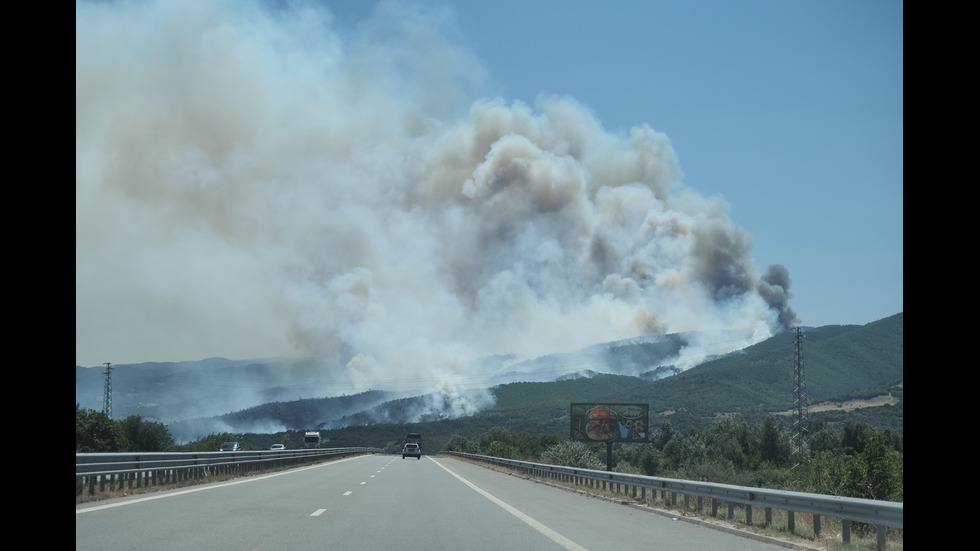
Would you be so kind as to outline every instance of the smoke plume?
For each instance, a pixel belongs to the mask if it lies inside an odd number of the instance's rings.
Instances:
[[[702,196],[686,185],[669,137],[641,123],[627,133],[609,133],[589,108],[568,96],[541,96],[533,105],[480,95],[486,72],[457,36],[450,16],[384,4],[355,28],[341,28],[328,10],[310,3],[139,1],[76,3],[76,361],[83,365],[221,357],[316,357],[325,377],[347,385],[350,390],[419,388],[470,397],[481,376],[475,360],[498,353],[527,358],[625,338],[685,331],[738,331],[742,338],[732,350],[761,340],[793,322],[787,270],[777,265],[761,276],[750,255],[751,235],[731,222],[723,198]]]

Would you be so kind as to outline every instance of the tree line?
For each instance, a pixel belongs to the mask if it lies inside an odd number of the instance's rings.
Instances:
[[[680,433],[666,421],[647,443],[613,444],[612,469],[616,472],[822,494],[903,502],[903,435],[890,428],[878,431],[862,423],[846,420],[837,427],[819,421],[810,424],[807,452],[800,456],[793,453],[792,436],[779,418],[767,416],[759,427],[754,427],[740,420],[722,420],[707,430],[692,429]],[[552,435],[536,436],[525,433],[513,433],[504,427],[495,427],[475,439],[454,434],[444,446],[444,450],[588,469],[606,470],[606,444],[570,440]]]
[[[229,433],[213,434],[185,445],[178,445],[164,424],[133,415],[117,421],[111,419],[106,413],[82,408],[76,403],[76,453],[124,453],[147,452],[170,452],[177,451],[200,452],[217,451],[223,442],[238,440]]]
[[[806,453],[801,456],[794,454],[791,433],[779,417],[767,416],[758,427],[736,419],[721,420],[707,430],[691,429],[681,432],[665,421],[648,442],[613,445],[612,464],[613,471],[635,474],[899,502],[903,502],[903,435],[891,428],[877,430],[866,424],[850,420],[834,425],[819,421],[810,423]],[[576,441],[553,434],[534,435],[494,425],[478,437],[452,435],[441,449],[571,467],[606,470],[606,444]],[[228,434],[212,434],[197,441],[178,446],[165,425],[133,415],[116,422],[103,412],[80,408],[76,403],[76,452],[120,453],[127,452],[216,451],[223,441],[238,439]]]
[[[106,413],[82,408],[76,403],[76,453],[85,453],[161,452],[174,450],[175,444],[174,440],[166,426],[161,423],[146,420],[136,415],[129,416],[122,420],[114,421]]]

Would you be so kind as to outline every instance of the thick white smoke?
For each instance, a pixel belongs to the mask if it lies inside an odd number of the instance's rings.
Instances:
[[[737,330],[745,337],[732,350],[760,340],[796,319],[787,306],[789,277],[779,266],[761,277],[750,255],[751,237],[729,219],[725,202],[687,188],[668,137],[641,123],[625,135],[607,132],[589,108],[568,97],[541,97],[534,106],[476,95],[484,75],[480,64],[456,40],[448,17],[385,5],[357,29],[338,29],[330,13],[309,3],[165,1],[76,3],[76,360],[80,365],[225,357],[311,356],[322,360],[327,378],[349,385],[351,392],[374,388],[443,390],[447,394],[480,386],[474,360],[497,353],[531,357],[639,335],[699,330]]]

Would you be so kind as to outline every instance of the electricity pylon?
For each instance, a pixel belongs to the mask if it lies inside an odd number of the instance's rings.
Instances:
[[[106,375],[104,391],[103,407],[103,411],[111,420],[112,416],[112,397],[111,374],[111,363],[105,363],[106,369],[105,375]]]
[[[793,453],[797,464],[809,458],[808,431],[808,401],[806,387],[802,344],[803,336],[802,330],[798,326],[796,330],[794,368],[794,402],[793,406],[794,414],[793,432],[794,446]]]

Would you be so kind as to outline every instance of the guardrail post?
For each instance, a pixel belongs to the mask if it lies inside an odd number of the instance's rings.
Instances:
[[[820,521],[820,515],[816,514],[813,514],[813,523],[814,537],[818,537],[820,533],[821,528]]]
[[[767,527],[772,525],[772,508],[770,507],[766,507],[764,508],[765,520],[765,526],[768,526]]]
[[[728,511],[727,518],[730,520],[734,518],[734,502],[730,501],[727,502],[728,507]]]
[[[842,519],[842,542],[846,544],[850,542],[850,535],[851,521],[848,519]]]
[[[746,524],[751,526],[752,522],[752,506],[746,503],[745,508]]]
[[[788,510],[787,513],[788,531],[791,533],[795,533],[795,512],[791,510]]]
[[[886,546],[887,526],[883,524],[876,525],[877,531],[877,551],[884,551]]]

